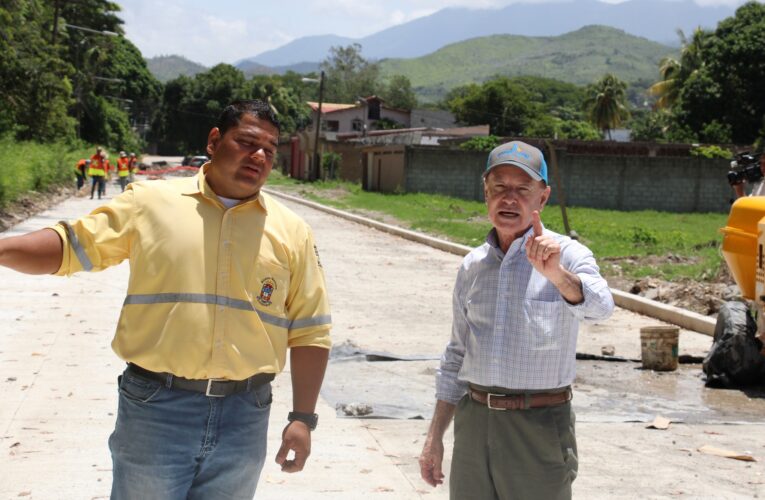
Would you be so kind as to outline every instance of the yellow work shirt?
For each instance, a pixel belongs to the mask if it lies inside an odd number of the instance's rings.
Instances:
[[[323,272],[309,226],[293,212],[264,193],[226,210],[204,179],[207,164],[197,176],[165,181],[147,181],[130,184],[125,192],[83,218],[53,226],[64,242],[63,261],[57,275],[70,275],[80,270],[97,271],[130,259],[129,285],[111,348],[121,358],[150,370],[196,379],[221,378],[239,381],[257,373],[279,373],[285,366],[287,348],[303,346],[330,347],[330,313]]]

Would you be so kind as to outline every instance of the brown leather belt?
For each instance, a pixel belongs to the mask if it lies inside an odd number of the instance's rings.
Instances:
[[[183,390],[203,393],[209,397],[225,397],[238,393],[253,390],[262,385],[271,381],[275,378],[275,374],[267,373],[259,373],[247,379],[238,381],[219,379],[189,379],[162,372],[154,372],[143,368],[133,363],[128,363],[128,371],[135,375],[151,380],[157,381],[169,388],[174,388]]]
[[[498,410],[513,410],[554,406],[564,404],[572,399],[572,392],[570,388],[564,392],[546,393],[506,394],[499,394],[489,393],[472,388],[469,388],[469,394],[472,400],[487,406],[491,409]]]

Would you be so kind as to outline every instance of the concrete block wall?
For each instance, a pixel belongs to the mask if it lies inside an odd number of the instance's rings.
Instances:
[[[557,152],[560,177],[564,186],[567,205],[616,210],[652,210],[675,212],[728,212],[733,193],[725,178],[730,164],[727,160],[690,157],[609,156],[604,155],[568,154],[562,150]],[[444,194],[472,200],[483,200],[481,178],[487,154],[438,148],[408,147],[406,154],[406,191]],[[558,194],[551,163],[549,166],[550,181],[553,187],[551,203],[558,203]]]
[[[405,154],[405,192],[419,192],[439,194],[474,200],[483,200],[483,193],[481,177],[486,161],[486,154],[441,148],[413,147],[407,147]]]

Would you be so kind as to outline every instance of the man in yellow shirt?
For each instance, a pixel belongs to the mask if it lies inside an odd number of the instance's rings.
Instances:
[[[271,400],[271,379],[284,368],[289,348],[294,402],[276,459],[286,473],[301,471],[310,452],[311,431],[316,425],[315,406],[328,359],[330,318],[324,278],[310,229],[302,219],[260,190],[271,171],[278,141],[279,123],[267,103],[260,101],[237,101],[225,108],[208,137],[207,151],[212,159],[195,177],[133,183],[106,205],[80,219],[24,235],[0,240],[0,264],[27,273],[68,275],[80,271],[98,271],[129,258],[131,270],[128,289],[112,345],[114,352],[129,364],[119,379],[119,407],[115,429],[109,441],[113,462],[112,499],[252,498],[265,459],[267,426]]]

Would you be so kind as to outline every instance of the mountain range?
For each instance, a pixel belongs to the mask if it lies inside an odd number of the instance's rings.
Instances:
[[[555,2],[533,3],[517,3],[498,9],[445,8],[431,15],[392,27],[362,38],[351,38],[332,35],[301,37],[284,45],[238,62],[251,61],[270,67],[323,61],[331,47],[360,43],[364,58],[375,60],[390,58],[413,58],[429,54],[449,44],[473,38],[501,34],[532,36],[555,36],[574,31],[588,25],[605,25],[623,30],[628,33],[664,44],[677,45],[679,40],[676,31],[681,28],[688,35],[697,27],[714,28],[719,21],[734,14],[735,9],[729,6],[701,7],[692,0],[630,0],[616,4],[604,3],[597,0],[582,0],[570,1],[560,0]]]
[[[423,57],[408,59],[387,59],[380,62],[382,75],[402,74],[408,77],[419,99],[423,101],[439,100],[453,87],[473,82],[481,82],[495,76],[518,76],[527,75],[544,77],[581,85],[593,83],[607,73],[612,73],[624,81],[644,87],[659,77],[658,67],[662,58],[675,53],[676,49],[605,26],[588,26],[578,30],[556,37],[532,37],[513,35],[494,35],[472,39],[449,45]]]
[[[690,0],[629,0],[614,5],[596,0],[558,0],[545,3],[516,3],[500,9],[447,8],[430,15],[357,39],[332,35],[301,37],[278,48],[239,61],[235,65],[248,76],[292,71],[307,73],[317,70],[319,63],[326,58],[331,47],[360,43],[363,57],[381,62],[383,76],[402,74],[410,78],[419,98],[428,101],[437,100],[455,86],[471,82],[479,82],[496,75],[538,75],[578,84],[589,83],[608,71],[629,82],[656,80],[659,59],[675,51],[679,38],[676,32],[680,28],[687,36],[698,26],[713,29],[719,21],[735,13],[731,6],[703,7]],[[190,76],[207,68],[184,59],[163,56],[147,60],[150,69],[162,82],[184,73]]]

